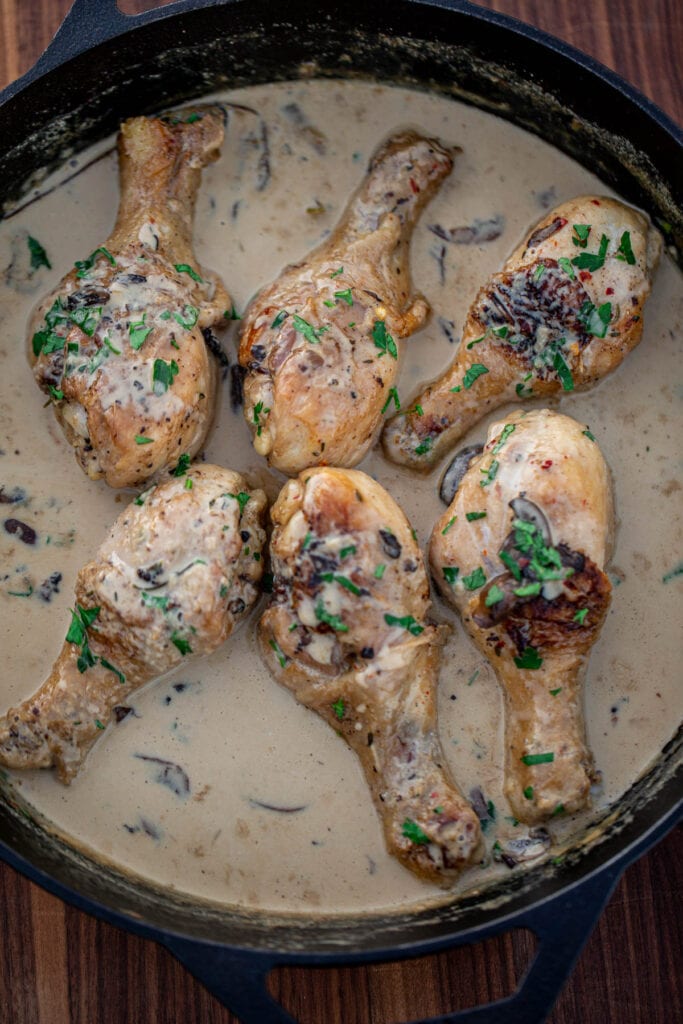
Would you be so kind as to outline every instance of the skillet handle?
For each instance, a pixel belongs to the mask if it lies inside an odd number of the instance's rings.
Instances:
[[[527,927],[539,937],[537,952],[518,990],[508,998],[489,1004],[419,1021],[413,1024],[543,1024],[617,882],[621,871],[600,874],[515,918],[514,927]],[[266,979],[271,968],[295,962],[325,966],[327,957],[304,957],[229,950],[222,947],[171,937],[163,943],[205,987],[244,1024],[298,1024],[268,993]],[[507,925],[499,925],[476,934],[477,940],[506,931]],[[354,957],[354,961],[367,962],[378,958],[370,953],[366,958]],[[467,944],[472,941],[471,933],[465,942],[454,941],[452,945]],[[332,963],[344,962],[343,956],[334,956]]]
[[[106,42],[140,25],[162,20],[185,12],[215,5],[216,0],[179,0],[137,15],[127,15],[120,11],[115,0],[74,0],[52,41],[29,73],[31,77],[44,73],[79,55],[92,47]]]
[[[267,988],[267,975],[280,961],[278,957],[249,952],[231,951],[219,946],[212,946],[181,939],[171,938],[162,942],[169,950],[208,990],[221,1004],[238,1016],[242,1024],[297,1024],[296,1020],[287,1013],[269,994]]]

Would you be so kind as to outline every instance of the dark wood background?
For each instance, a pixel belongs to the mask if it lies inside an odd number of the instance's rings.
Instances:
[[[164,949],[95,920],[59,901],[0,864],[0,1024],[236,1024],[236,1018],[218,1004]],[[683,931],[681,905],[683,838],[679,829],[626,872],[549,1019],[549,1024],[673,1024],[683,1020]],[[534,944],[527,933],[517,932],[474,946],[403,963],[350,968],[280,969],[271,978],[272,993],[304,1024],[390,1024],[428,1017],[508,995],[529,959]],[[495,0],[481,4],[520,18],[567,40],[618,71],[679,122],[683,122],[683,2],[676,0]],[[0,88],[26,71],[52,37],[68,7],[70,0],[0,0]],[[120,0],[127,14],[162,5],[156,0]]]

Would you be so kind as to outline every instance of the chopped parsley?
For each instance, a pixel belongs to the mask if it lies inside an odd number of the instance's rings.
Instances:
[[[594,272],[601,268],[604,264],[608,246],[610,241],[604,233],[601,237],[598,253],[594,254],[583,252],[572,259],[572,264],[581,270],[587,270],[590,272]]]
[[[471,574],[462,577],[462,583],[465,588],[470,591],[477,589],[485,585],[486,581],[486,577],[482,567],[478,566]]]
[[[459,573],[459,567],[451,566],[443,566],[442,569],[443,575],[445,580],[451,585],[455,584]]]
[[[189,641],[185,638],[176,630],[171,634],[171,641],[181,654],[183,657],[189,653],[192,653],[192,649]]]
[[[492,455],[498,454],[507,441],[510,435],[516,430],[516,424],[506,424],[503,429],[497,442],[492,450]]]
[[[153,367],[153,390],[156,395],[164,394],[172,384],[175,377],[179,371],[178,363],[173,359],[169,363],[161,359],[155,359]]]
[[[486,517],[487,515],[486,511],[477,511],[473,512],[466,512],[466,520],[469,522],[478,520]]]
[[[190,467],[191,461],[189,453],[185,453],[180,456],[177,464],[170,474],[175,477],[181,477],[185,475]]]
[[[243,319],[238,313],[233,303],[229,310],[225,310],[223,314],[224,318],[231,321],[237,321]]]
[[[349,545],[349,546],[342,548],[339,553],[339,557],[342,561],[349,556],[355,554],[357,550],[356,545]]]
[[[562,691],[562,687],[558,687],[549,691],[550,695],[554,697],[555,697]]]
[[[595,437],[589,429],[588,428],[581,432],[585,436],[590,440],[594,442],[596,441]]]
[[[504,597],[504,592],[497,584],[493,584],[490,588],[485,599],[485,606],[490,607],[500,602]]]
[[[429,844],[431,841],[429,837],[414,820],[407,818],[403,821],[402,830],[402,835],[407,838],[412,842],[419,845]]]
[[[667,583],[671,580],[682,574],[683,574],[683,563],[678,563],[680,564],[671,570],[662,577],[662,582]]]
[[[574,390],[574,380],[570,369],[561,352],[556,351],[553,358],[553,366],[557,373],[564,391],[569,392]]]
[[[517,667],[524,670],[536,670],[541,667],[543,660],[535,647],[530,645],[525,647],[520,657],[515,656],[514,662]]]
[[[448,532],[457,519],[457,516],[453,516],[447,523],[441,532],[443,536]]]
[[[428,436],[414,449],[415,455],[423,455],[429,452],[433,445],[433,439]]]
[[[582,625],[583,624],[588,613],[588,608],[582,608],[577,611],[572,620]]]
[[[521,580],[522,576],[520,567],[515,559],[507,552],[502,549],[499,553],[499,557],[506,566],[516,580]]]
[[[125,677],[123,673],[106,659],[104,657],[100,657],[100,662],[102,666],[115,674],[121,684],[125,683]]]
[[[534,375],[530,372],[525,375],[522,381],[517,383],[515,387],[516,395],[521,399],[527,398],[533,396],[533,388],[525,386],[527,381]]]
[[[499,463],[498,460],[493,460],[487,469],[481,469],[479,473],[485,474],[485,479],[480,481],[480,486],[483,487],[487,486],[494,481],[497,475],[499,467]]]
[[[397,360],[398,356],[397,348],[393,337],[388,333],[384,320],[376,320],[372,329],[372,336],[375,346],[380,352],[380,357],[387,353],[393,358]]]
[[[203,279],[191,265],[190,264],[173,264],[178,273],[185,273],[189,275],[194,282],[203,283]]]
[[[620,243],[615,257],[619,260],[624,261],[630,265],[636,264],[636,259],[631,244],[630,231],[624,231],[621,236]]]
[[[552,763],[554,760],[554,752],[547,752],[543,753],[523,755],[520,760],[524,765],[531,766],[546,763]]]
[[[573,227],[573,232],[572,241],[575,246],[581,248],[586,248],[591,229],[591,225],[583,224],[575,224]]]
[[[330,274],[330,278],[335,278],[341,275],[342,274],[344,269],[342,265],[338,269],[331,273]]]
[[[271,329],[276,329],[282,324],[289,314],[286,310],[281,310],[274,319],[271,324]]]
[[[326,582],[336,582],[356,596],[360,596],[362,590],[347,577],[329,572],[321,574],[321,579]]]
[[[379,580],[382,579],[386,569],[386,563],[381,563],[376,566],[373,574],[374,578]]]
[[[351,288],[347,288],[347,289],[334,292],[334,297],[345,302],[349,306],[353,306],[354,301]]]
[[[49,388],[50,396],[57,401],[63,400],[64,394],[62,390],[50,385]]]
[[[37,239],[29,235],[27,241],[30,257],[31,270],[36,270],[43,266],[51,270],[51,263],[48,257],[45,249]]]
[[[97,248],[90,256],[83,260],[74,262],[77,270],[77,278],[81,279],[89,276],[89,272],[93,267],[99,255],[103,256],[114,267],[116,267],[116,262],[109,250],[102,246]]]
[[[409,631],[412,635],[417,636],[424,632],[424,627],[418,624],[412,615],[398,617],[389,613],[385,613],[384,618],[387,625],[392,626],[399,626]]]
[[[257,428],[257,436],[261,436],[263,424],[260,419],[261,415],[267,416],[271,410],[268,406],[264,408],[264,401],[260,401],[255,404],[253,411],[253,421]]]
[[[386,400],[380,412],[384,414],[393,400],[396,411],[400,411],[400,401],[397,389],[396,387],[392,386],[389,390]]]
[[[588,299],[582,305],[581,309],[578,314],[577,319],[584,324],[587,330],[593,335],[600,338],[604,338],[606,334],[608,326],[612,317],[612,306],[610,302],[605,303],[596,308]]]
[[[199,308],[189,304],[184,306],[182,314],[177,312],[173,313],[173,317],[178,324],[186,330],[190,330],[196,325],[199,315]]]
[[[77,605],[72,612],[72,620],[66,636],[66,642],[75,644],[81,648],[80,654],[77,660],[77,666],[80,673],[84,673],[88,669],[94,666],[98,661],[106,668],[114,672],[122,683],[126,680],[123,674],[105,659],[99,658],[92,653],[89,642],[88,631],[99,616],[100,607],[87,609]]]
[[[141,600],[143,605],[150,607],[159,609],[164,612],[168,610],[169,596],[167,595],[158,595],[145,591],[141,591]]]
[[[136,434],[134,439],[137,445],[144,445],[155,442],[153,438],[142,435]]]
[[[343,720],[345,712],[345,704],[344,699],[340,698],[331,705],[333,711],[335,715],[339,721]]]
[[[105,726],[98,717],[94,721],[97,729],[100,730],[105,730]]]
[[[534,795],[534,791],[532,786],[527,786],[523,791],[524,797],[528,800],[532,800]]]
[[[465,389],[470,389],[475,381],[481,376],[489,372],[488,368],[482,364],[478,363],[474,363],[469,367],[464,376],[463,381],[463,385]]]
[[[535,596],[539,594],[542,588],[542,584],[540,582],[536,581],[524,585],[515,589],[514,592],[515,596],[524,597]]]
[[[316,344],[320,342],[320,335],[329,329],[326,327],[317,328],[303,318],[295,314],[293,317],[293,325],[296,331],[302,334],[307,341],[312,344]]]
[[[129,336],[131,348],[137,351],[140,349],[153,328],[145,326],[146,313],[143,313],[142,318],[138,321],[129,323]]]
[[[559,266],[567,273],[571,280],[575,280],[576,276],[574,271],[570,260],[566,257],[559,257],[558,262]]]
[[[546,269],[546,264],[541,261],[536,266],[533,273],[533,279],[535,283],[538,283],[545,273]]]
[[[330,626],[337,632],[348,632],[349,628],[340,617],[329,613],[325,608],[320,599],[314,609],[317,620]]]
[[[280,665],[283,669],[285,667],[288,659],[281,649],[279,645],[275,639],[271,638],[269,642],[270,647],[272,648],[276,655]]]

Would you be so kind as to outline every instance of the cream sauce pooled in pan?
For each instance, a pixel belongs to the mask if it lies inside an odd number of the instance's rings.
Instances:
[[[442,899],[444,892],[418,880],[386,855],[381,830],[355,756],[327,725],[275,684],[261,663],[254,636],[263,603],[223,648],[132,695],[132,712],[105,731],[73,785],[64,788],[48,770],[11,774],[18,795],[54,828],[90,852],[157,884],[218,902],[265,909],[351,912]],[[609,193],[595,177],[549,146],[496,118],[443,97],[362,83],[316,81],[255,87],[223,94],[230,113],[222,158],[205,171],[197,209],[195,243],[199,263],[220,273],[238,310],[287,263],[301,258],[334,226],[377,145],[396,129],[412,127],[462,149],[453,172],[422,217],[412,242],[413,280],[434,308],[427,328],[406,341],[398,389],[404,404],[450,362],[469,303],[486,277],[500,265],[546,209],[583,192]],[[58,183],[56,189],[0,225],[0,486],[0,632],[3,657],[0,711],[26,698],[42,683],[67,634],[76,572],[94,553],[122,506],[134,497],[85,478],[31,375],[24,345],[30,309],[68,270],[107,238],[117,208],[117,165],[109,142],[81,155],[42,186]],[[592,391],[560,399],[559,409],[590,426],[613,472],[619,523],[610,579],[615,584],[610,614],[591,657],[586,684],[587,735],[603,780],[593,796],[596,810],[617,799],[654,760],[681,718],[679,600],[681,591],[680,456],[676,443],[683,435],[677,342],[683,318],[683,281],[668,257],[663,258],[646,311],[643,340],[618,371]],[[435,599],[433,617],[454,627],[442,661],[439,704],[441,738],[457,780],[466,794],[478,787],[489,812],[486,862],[462,876],[461,892],[480,887],[511,869],[491,861],[492,846],[528,834],[514,820],[503,796],[502,697],[491,670],[465,636],[454,615]],[[241,409],[231,410],[231,372],[223,379],[218,414],[205,451],[206,460],[240,471],[274,498],[285,480],[253,452]],[[437,493],[442,467],[425,479],[390,464],[375,450],[361,464],[399,500],[424,546],[442,506]],[[177,763],[189,778],[189,794],[177,791],[141,754]],[[551,823],[547,829],[558,843],[586,826],[591,812]],[[428,226],[473,227],[471,244],[444,243]],[[29,236],[42,244],[53,267],[32,269]],[[238,322],[220,340],[234,365]],[[484,440],[488,421],[484,419],[462,443]],[[12,517],[31,527],[20,536],[3,525]],[[65,179],[105,152],[70,182]]]

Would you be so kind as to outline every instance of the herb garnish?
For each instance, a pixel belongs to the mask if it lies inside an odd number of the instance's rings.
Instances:
[[[580,248],[586,248],[591,229],[591,225],[583,224],[575,224],[573,227],[573,232],[572,241],[574,245]]]
[[[293,325],[296,331],[302,334],[307,341],[312,344],[316,344],[320,342],[320,335],[329,329],[326,327],[316,328],[310,323],[301,317],[295,314],[293,317]]]
[[[443,575],[445,580],[451,585],[455,584],[459,573],[459,567],[451,566],[443,566],[442,569]]]
[[[465,389],[470,389],[475,381],[481,376],[489,372],[488,368],[484,365],[479,363],[474,363],[469,367],[464,376],[463,381],[463,385]]]
[[[145,445],[151,443],[153,443],[154,439],[143,435],[136,434],[134,440],[137,445]]]
[[[475,512],[470,512],[466,513],[466,521],[475,521],[486,517],[487,515],[486,511],[477,511]]]
[[[288,312],[284,310],[281,310],[274,319],[271,324],[271,329],[275,329],[279,327],[284,321],[288,315]]]
[[[184,264],[173,264],[178,273],[185,273],[189,275],[193,281],[200,283],[204,283],[203,279],[192,266],[188,264]]]
[[[178,363],[173,359],[168,363],[161,359],[155,359],[153,366],[153,390],[156,395],[164,394],[172,384],[175,377],[179,371]]]
[[[396,387],[392,386],[389,390],[386,400],[380,412],[384,414],[393,399],[396,411],[400,411],[400,401],[397,389]]]
[[[349,306],[353,306],[354,301],[351,288],[347,288],[347,289],[334,292],[334,297],[343,301]]]
[[[329,572],[321,574],[321,579],[327,583],[336,582],[339,584],[357,597],[361,594],[361,589],[347,577]]]
[[[416,455],[423,455],[430,451],[433,445],[433,439],[429,436],[427,436],[424,441],[417,445],[414,451]]]
[[[558,687],[549,691],[550,695],[554,697],[555,697],[562,691],[562,687]]]
[[[27,241],[30,257],[31,269],[36,270],[43,266],[51,270],[51,263],[48,257],[45,249],[37,239],[29,235]]]
[[[268,643],[275,653],[278,659],[280,665],[283,669],[285,667],[288,659],[284,653],[275,639],[271,638]]]
[[[234,321],[238,321],[242,319],[242,316],[238,314],[236,308],[233,303],[229,310],[224,310],[223,317],[228,320]]]
[[[564,391],[569,392],[574,390],[574,380],[570,369],[561,352],[556,350],[553,359],[553,366],[557,373]]]
[[[581,432],[585,436],[590,440],[594,442],[596,441],[595,437],[589,429],[588,428]]]
[[[314,609],[316,617],[319,621],[329,625],[337,632],[348,632],[349,628],[340,617],[329,613],[325,608],[320,599]]]
[[[619,246],[617,250],[616,257],[619,260],[627,262],[630,265],[635,265],[636,259],[631,244],[630,231],[624,231],[621,237]]]
[[[604,264],[608,246],[610,241],[607,236],[603,234],[600,241],[599,249],[597,254],[592,254],[584,252],[580,254],[572,259],[572,264],[581,270],[586,270],[594,272],[601,268]]]
[[[386,563],[381,563],[376,566],[373,574],[374,578],[379,580],[382,579],[386,569]]]
[[[584,324],[587,330],[593,335],[600,338],[604,338],[606,334],[607,329],[612,317],[612,306],[609,301],[596,308],[588,299],[582,305],[581,309],[577,315],[577,319]]]
[[[341,561],[345,560],[349,556],[356,553],[357,549],[355,545],[349,545],[349,546],[342,548],[339,553],[339,557]]]
[[[499,467],[499,463],[498,460],[493,460],[487,469],[481,469],[479,473],[485,474],[485,479],[480,481],[480,486],[483,487],[487,486],[494,481],[497,475]]]
[[[135,350],[139,350],[148,336],[154,328],[145,326],[146,316],[144,312],[141,319],[135,322],[129,322],[129,335],[131,348]]]
[[[431,841],[429,837],[413,819],[406,818],[402,826],[402,835],[407,838],[413,843],[422,845],[429,844]]]
[[[527,786],[529,787],[524,788],[523,793],[524,797],[528,800],[533,799],[534,791],[532,786]]]
[[[424,627],[418,624],[412,615],[400,617],[387,613],[383,617],[388,626],[399,626],[409,631],[412,635],[417,636],[424,632]]]
[[[183,656],[189,653],[192,653],[192,649],[189,641],[185,638],[176,630],[171,634],[171,641],[181,654]]]
[[[575,614],[572,621],[574,621],[582,625],[583,624],[588,613],[588,608],[584,608],[578,610]]]
[[[471,574],[462,577],[462,582],[465,589],[472,591],[485,585],[486,581],[486,577],[482,567],[478,566]]]
[[[509,437],[516,428],[516,424],[506,424],[503,429],[497,442],[492,450],[492,455],[498,454],[507,441]]]
[[[199,315],[199,309],[196,307],[188,304],[184,306],[182,314],[176,312],[172,315],[176,322],[186,330],[190,330],[196,325]]]
[[[541,667],[543,660],[535,647],[530,645],[525,647],[520,657],[514,657],[514,662],[517,667],[524,670],[536,670]]]
[[[372,336],[375,346],[380,352],[380,358],[387,353],[394,359],[398,358],[397,348],[394,339],[387,331],[385,322],[382,320],[376,320],[372,329]]]
[[[552,763],[554,760],[554,752],[548,752],[544,753],[523,755],[521,758],[522,763],[528,766],[531,766],[546,763]]]
[[[566,257],[559,257],[557,262],[560,267],[565,271],[572,281],[576,280],[576,276],[574,271],[570,260]]]
[[[99,616],[100,607],[87,609],[77,605],[72,612],[72,620],[66,636],[66,642],[74,644],[81,647],[81,652],[77,660],[78,672],[83,673],[99,661],[104,667],[114,672],[122,683],[125,682],[125,677],[120,671],[103,658],[99,658],[92,653],[89,642],[88,631]]]
[[[185,453],[180,456],[177,464],[173,470],[171,470],[171,475],[175,477],[181,477],[185,475],[190,467],[191,459],[189,453]]]
[[[338,269],[331,273],[330,274],[330,278],[335,278],[341,275],[342,274],[344,269],[342,265]]]
[[[448,532],[457,519],[457,516],[453,516],[448,522],[441,532],[443,536]]]
[[[264,403],[260,400],[254,405],[253,414],[253,421],[257,428],[257,436],[261,436],[263,424],[260,419],[262,413],[265,418],[271,411],[269,407],[264,407]]]
[[[345,712],[345,704],[344,699],[340,698],[331,705],[333,712],[339,721],[343,720]]]
[[[94,266],[98,256],[101,255],[114,267],[116,267],[116,262],[114,258],[107,248],[102,246],[96,249],[90,256],[83,260],[74,262],[77,270],[77,278],[81,279],[89,276],[89,272]]]
[[[485,606],[490,607],[500,602],[504,597],[504,592],[497,584],[493,584],[490,588],[485,599]]]

